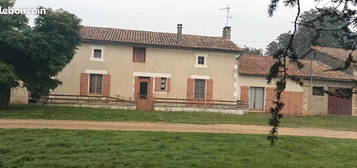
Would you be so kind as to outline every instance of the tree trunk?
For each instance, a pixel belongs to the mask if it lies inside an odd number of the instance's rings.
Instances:
[[[0,110],[7,110],[9,106],[10,98],[10,94],[11,88],[9,87],[4,87],[0,86]]]

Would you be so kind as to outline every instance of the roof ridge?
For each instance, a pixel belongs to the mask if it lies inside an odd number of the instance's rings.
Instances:
[[[332,67],[320,61],[316,60],[312,60],[312,67],[309,66],[311,60],[307,59],[300,59],[301,63],[305,66],[301,69],[300,69],[294,64],[288,64],[288,73],[294,76],[301,77],[305,77],[309,76],[309,73],[311,69],[313,72],[312,76],[315,78],[320,78],[340,80],[350,80],[354,77],[346,73],[339,71],[329,71],[327,70],[332,69]],[[256,56],[243,55],[242,59],[239,62],[240,67],[239,72],[240,74],[251,75],[267,75],[269,74],[269,70],[272,65],[272,61],[273,61],[268,55],[267,57],[261,56]],[[256,58],[260,57],[264,59],[253,59]]]
[[[132,31],[141,32],[155,33],[159,33],[175,35],[178,33],[166,32],[153,31],[145,30],[130,29],[116,28],[109,27],[95,26],[88,26],[82,25],[82,27],[95,28],[109,29],[114,30]],[[187,34],[181,34],[184,36],[191,36],[202,37],[215,38],[224,39],[223,37],[219,36],[211,36],[203,35]]]

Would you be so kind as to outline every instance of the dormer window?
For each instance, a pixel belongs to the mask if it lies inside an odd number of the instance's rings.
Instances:
[[[94,46],[92,47],[91,48],[91,54],[90,61],[104,61],[104,47]]]

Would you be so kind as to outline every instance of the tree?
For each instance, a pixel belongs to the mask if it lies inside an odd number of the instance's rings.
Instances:
[[[318,32],[313,28],[308,25],[304,24],[304,23],[320,16],[322,13],[315,9],[311,9],[310,11],[305,11],[299,18],[299,20],[296,34],[293,42],[293,46],[296,53],[300,58],[306,51],[312,47],[313,38],[320,32],[319,38],[315,40],[315,45],[326,47],[342,48],[344,42],[341,40],[346,33],[350,33],[351,31],[349,27],[343,30],[339,31],[328,31]],[[324,27],[332,29],[336,29],[341,25],[345,24],[350,21],[346,19],[338,19],[334,16],[328,16],[319,21],[313,21],[314,27]],[[289,41],[290,33],[284,33],[279,35],[277,39],[271,42],[273,46],[275,42],[280,46],[287,45]],[[270,47],[270,43],[266,49],[266,54],[273,55],[277,50],[278,48]],[[285,38],[280,38],[283,36]]]
[[[343,48],[351,51],[342,68],[342,69],[346,69],[353,64],[357,62],[352,55],[355,52],[357,44],[357,34],[348,30],[357,28],[357,13],[355,9],[357,5],[357,0],[325,0],[329,2],[327,3],[322,0],[314,0],[317,7],[319,3],[325,4],[326,5],[322,8],[315,7],[319,14],[319,15],[307,21],[299,21],[301,10],[300,0],[283,0],[285,6],[296,8],[296,14],[294,22],[294,27],[287,44],[285,48],[280,48],[274,53],[273,57],[275,61],[270,70],[270,72],[267,78],[267,82],[271,83],[272,79],[276,79],[279,76],[276,83],[276,90],[274,105],[270,110],[272,116],[269,121],[269,123],[272,127],[268,138],[273,146],[277,139],[278,127],[283,116],[281,113],[281,109],[285,106],[281,101],[281,96],[286,87],[286,81],[290,79],[302,85],[301,79],[290,76],[287,72],[287,66],[288,62],[295,64],[297,67],[302,68],[302,64],[300,62],[293,43],[296,37],[299,25],[303,25],[308,28],[312,28],[317,33],[312,37],[311,44],[314,45],[318,44],[318,40],[323,32],[343,32],[340,38]],[[331,19],[335,21],[339,20],[348,21],[348,22],[337,26],[336,28],[332,28],[323,24],[322,23],[327,19]],[[270,0],[270,4],[268,8],[268,12],[269,16],[273,16],[279,4],[280,0]],[[353,94],[354,92],[349,93]]]
[[[257,55],[262,56],[263,54],[263,53],[262,49],[252,48],[248,47],[244,47],[242,50],[242,53],[245,54]]]
[[[289,32],[287,33],[283,33],[278,36],[277,39],[268,44],[267,49],[266,47],[266,52],[265,54],[270,56],[274,55],[277,50],[283,48],[285,48],[288,42],[291,35],[291,33]]]
[[[46,9],[46,14],[41,14],[36,18],[34,27],[28,26],[28,20],[25,15],[18,15],[14,14],[4,15],[0,15],[0,72],[2,72],[0,79],[0,98],[0,109],[6,109],[9,102],[9,90],[17,85],[20,80],[30,92],[32,97],[38,97],[49,92],[49,90],[57,87],[61,82],[55,77],[73,57],[77,48],[80,43],[80,19],[74,15],[61,9],[59,10]],[[14,7],[15,0],[0,0],[0,6],[3,8]]]

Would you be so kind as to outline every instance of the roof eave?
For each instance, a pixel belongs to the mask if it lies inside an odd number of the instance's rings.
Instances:
[[[315,80],[333,81],[338,82],[353,82],[353,81],[352,77],[351,79],[343,79],[331,78],[319,77],[313,76],[312,79]],[[269,75],[267,74],[253,74],[243,73],[239,72],[239,75],[248,76],[266,77]],[[302,78],[306,80],[310,79],[310,77],[308,76],[293,76],[295,77]],[[280,74],[278,77],[282,77]]]
[[[101,40],[86,39],[82,39],[82,42],[89,42],[100,43],[113,44],[117,44],[130,46],[134,46],[151,47],[161,48],[174,49],[186,49],[206,51],[218,52],[231,53],[236,54],[241,53],[242,50],[240,49],[232,50],[234,49],[228,49],[210,48],[204,48],[192,47],[188,47],[177,45],[178,46],[167,45],[149,44],[142,43],[124,42],[117,41]]]

